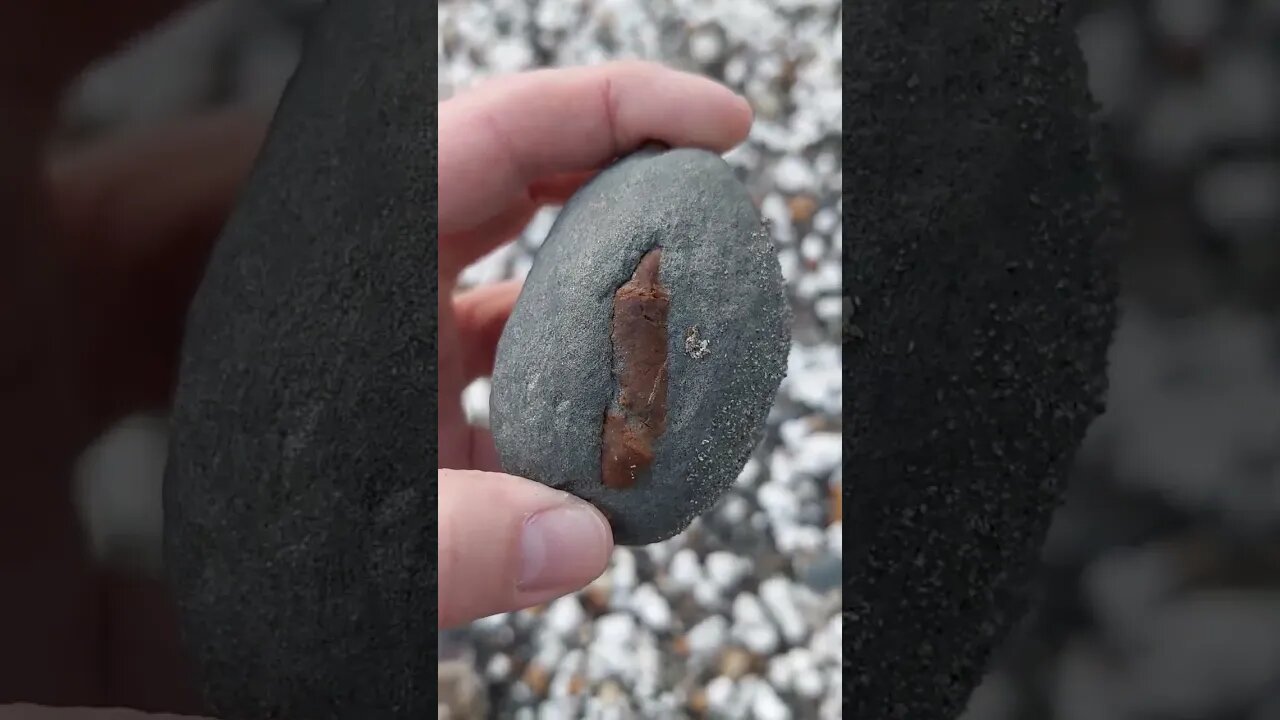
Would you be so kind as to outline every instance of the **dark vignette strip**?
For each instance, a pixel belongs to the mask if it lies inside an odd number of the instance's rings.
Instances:
[[[1108,345],[1115,319],[1113,268],[1103,240],[1115,223],[1093,152],[1085,71],[1071,32],[1070,3],[1059,0],[862,0],[844,6],[844,208],[846,320],[845,337],[845,718],[955,719],[982,676],[994,646],[1024,612],[1042,541],[1076,448],[1090,422],[1101,410]]]

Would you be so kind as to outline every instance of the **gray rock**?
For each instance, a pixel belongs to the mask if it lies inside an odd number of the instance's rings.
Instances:
[[[1077,447],[1103,406],[1108,348],[1116,312],[1114,268],[1103,240],[1117,226],[1096,163],[1084,69],[1061,2],[871,0],[846,6],[845,164],[855,169],[843,191],[857,202],[842,231],[857,239],[843,256],[845,284],[854,300],[844,363],[846,397],[854,398],[844,419],[846,473],[857,480],[844,485],[844,601],[846,639],[855,650],[846,660],[848,717],[954,719],[983,672],[992,647],[1024,612],[1043,540]]]
[[[435,662],[430,651],[436,635],[436,276],[434,60],[420,30],[433,24],[435,9],[422,3],[331,0],[313,27],[300,65],[288,86],[254,170],[215,247],[188,317],[164,493],[165,563],[208,714],[226,720],[277,718],[422,718],[438,711]]]
[[[498,346],[491,399],[491,427],[505,470],[570,492],[600,507],[611,520],[618,544],[646,544],[672,537],[712,505],[733,482],[762,435],[764,421],[786,369],[790,321],[776,251],[746,190],[721,158],[701,150],[642,150],[603,171],[567,203],[541,249]],[[629,280],[644,254],[661,247],[660,279],[670,296],[666,350],[668,395],[665,432],[655,441],[653,461],[630,488],[605,487],[601,479],[602,423],[616,393],[611,336],[614,292]]]

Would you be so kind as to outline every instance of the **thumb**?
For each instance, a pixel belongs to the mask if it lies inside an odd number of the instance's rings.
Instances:
[[[523,478],[498,473],[440,469],[438,476],[439,517],[438,576],[439,628],[457,626],[485,616],[532,606],[577,590],[598,577],[605,569],[613,547],[612,532],[604,516],[593,506],[569,494]]]

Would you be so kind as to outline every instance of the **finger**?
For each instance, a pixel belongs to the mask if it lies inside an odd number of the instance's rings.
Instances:
[[[97,334],[87,340],[95,350],[85,369],[89,385],[104,393],[95,400],[106,421],[119,414],[164,405],[171,386],[185,314],[213,244],[252,165],[265,132],[267,120],[256,112],[231,110],[160,129],[120,135],[52,161],[45,174],[59,228],[60,251],[83,295],[84,326]]]
[[[613,545],[610,527],[601,513],[589,504],[569,494],[526,479],[497,473],[440,469],[439,474],[439,627],[448,628],[500,612],[506,612],[542,603],[585,586],[605,570]]]
[[[495,360],[496,346],[522,287],[522,281],[513,280],[478,287],[458,294],[453,298],[453,307],[464,363],[465,383],[491,374]]]
[[[530,185],[527,197],[518,198],[504,211],[474,228],[457,233],[445,239],[440,248],[441,271],[446,279],[451,279],[461,272],[465,265],[502,244],[517,237],[541,208],[550,205],[561,205],[594,175],[596,171],[565,173],[536,181]]]
[[[40,706],[28,704],[0,705],[0,720],[212,720],[208,718],[163,713],[153,714],[122,708],[52,707]]]
[[[440,108],[439,187],[439,219],[441,235],[452,234],[487,221],[527,194],[531,182],[548,175],[596,168],[652,139],[673,146],[690,146],[725,152],[747,136],[752,114],[745,100],[727,88],[708,79],[651,63],[623,62],[594,67],[537,71],[503,78],[443,103]]]

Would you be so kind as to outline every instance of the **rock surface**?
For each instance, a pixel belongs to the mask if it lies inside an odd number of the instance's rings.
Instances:
[[[598,506],[612,521],[616,542],[635,546],[670,538],[714,504],[735,479],[763,434],[765,419],[787,367],[790,321],[777,253],[745,188],[719,156],[693,149],[662,151],[647,149],[628,156],[600,174],[568,201],[543,245],[497,348],[490,413],[494,439],[506,470],[573,493]],[[615,372],[614,295],[636,274],[643,256],[660,247],[658,275],[669,298],[666,310],[665,429],[653,440],[651,465],[637,467],[632,487],[611,487],[602,481],[602,441],[606,415],[620,390]]]
[[[429,717],[438,710],[431,644],[436,637],[435,378],[435,169],[433,64],[419,29],[432,25],[434,7],[423,3],[333,0],[317,20],[300,66],[287,88],[256,167],[216,246],[190,312],[164,493],[166,570],[181,612],[183,637],[195,664],[209,714],[225,720]]]
[[[845,414],[846,462],[858,482],[846,486],[845,630],[849,643],[846,715],[870,718],[954,719],[983,674],[990,651],[1026,609],[1038,555],[1074,453],[1102,406],[1115,308],[1113,269],[1102,244],[1111,225],[1095,156],[1085,69],[1061,1],[970,0],[944,3],[869,0],[848,6],[846,45],[846,166],[855,170],[843,190],[856,206],[844,228],[858,239],[843,256],[845,282],[853,301],[844,371],[854,403]]]

